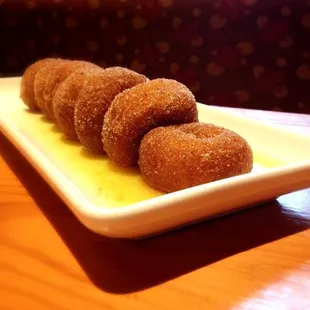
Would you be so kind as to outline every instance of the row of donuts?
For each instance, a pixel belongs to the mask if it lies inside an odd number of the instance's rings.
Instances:
[[[232,176],[249,172],[252,168],[253,161],[251,148],[243,138],[230,130],[209,124],[199,123],[197,105],[194,96],[186,86],[174,80],[166,79],[149,80],[143,75],[122,67],[102,68],[90,62],[74,60],[47,58],[38,61],[29,66],[24,72],[21,83],[21,99],[31,110],[40,110],[59,127],[68,138],[77,139],[90,151],[98,153],[106,153],[113,162],[124,167],[139,165],[142,176],[146,183],[155,188],[164,192],[170,192]]]

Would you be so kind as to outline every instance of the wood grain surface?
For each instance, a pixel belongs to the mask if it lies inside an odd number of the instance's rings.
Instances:
[[[143,310],[186,309],[287,309],[310,310],[310,189],[304,190],[280,197],[278,201],[152,238],[138,241],[115,240],[102,237],[91,232],[81,224],[31,166],[4,136],[0,135],[1,156],[0,167],[0,309],[28,310],[101,309],[124,310],[139,309]],[[258,111],[234,110],[233,112],[275,123],[306,133],[310,133],[310,116]]]

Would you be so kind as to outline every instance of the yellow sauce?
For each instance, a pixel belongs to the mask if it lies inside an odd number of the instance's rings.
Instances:
[[[262,152],[259,151],[254,149],[253,152],[253,159],[255,164],[258,164],[266,168],[272,168],[280,166],[284,164],[286,164],[280,160],[279,159],[268,156]]]
[[[19,127],[21,131],[55,166],[82,191],[87,198],[93,203],[99,206],[106,207],[119,207],[149,199],[163,194],[147,186],[142,179],[138,169],[134,168],[126,169],[118,167],[112,163],[105,155],[94,155],[88,152],[77,142],[66,140],[54,124],[48,121],[40,114],[31,113],[24,110],[20,118]],[[254,162],[265,167],[274,167],[282,164],[275,159],[267,157],[262,153],[254,152]]]

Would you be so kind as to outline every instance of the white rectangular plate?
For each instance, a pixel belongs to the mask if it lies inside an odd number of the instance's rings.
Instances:
[[[30,113],[19,99],[20,78],[0,79],[0,122],[1,130],[12,142],[59,195],[82,223],[90,229],[102,235],[120,238],[138,238],[155,234],[209,218],[237,211],[277,197],[289,192],[310,187],[310,141],[309,137],[238,116],[214,107],[198,104],[200,121],[221,125],[235,131],[247,139],[253,150],[255,166],[251,173],[210,183],[169,194],[160,193],[147,186],[142,180],[138,169],[122,169],[112,164],[106,156],[94,156],[85,151],[82,146],[77,143],[66,141],[55,125],[45,120],[41,114]]]

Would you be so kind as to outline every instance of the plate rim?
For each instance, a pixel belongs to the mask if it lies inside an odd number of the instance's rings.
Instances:
[[[98,231],[98,221],[104,221],[106,226],[104,230],[106,235],[111,235],[111,227],[115,227],[115,223],[119,221],[144,214],[147,214],[155,210],[158,212],[169,207],[169,206],[210,195],[214,191],[224,190],[227,187],[233,187],[258,183],[268,180],[296,174],[310,173],[310,159],[294,163],[286,164],[253,174],[250,173],[196,186],[171,193],[164,193],[160,196],[151,198],[138,202],[116,208],[111,208],[103,206],[99,206],[89,201],[85,195],[79,189],[77,185],[68,178],[46,157],[19,131],[17,127],[4,120],[5,113],[0,113],[0,128],[3,133],[41,176],[77,217],[90,229],[94,231]],[[241,119],[264,127],[269,130],[276,130],[280,133],[285,134],[291,134],[303,139],[307,136],[300,133],[296,133],[258,120],[254,120],[219,109],[215,106],[211,106],[197,103],[199,110],[204,109],[217,109],[217,112],[229,117],[233,116],[236,119]],[[299,189],[307,188],[310,184],[310,178],[307,186],[298,186]],[[61,188],[59,184],[66,184],[66,188]],[[193,211],[191,207],[187,211]]]

